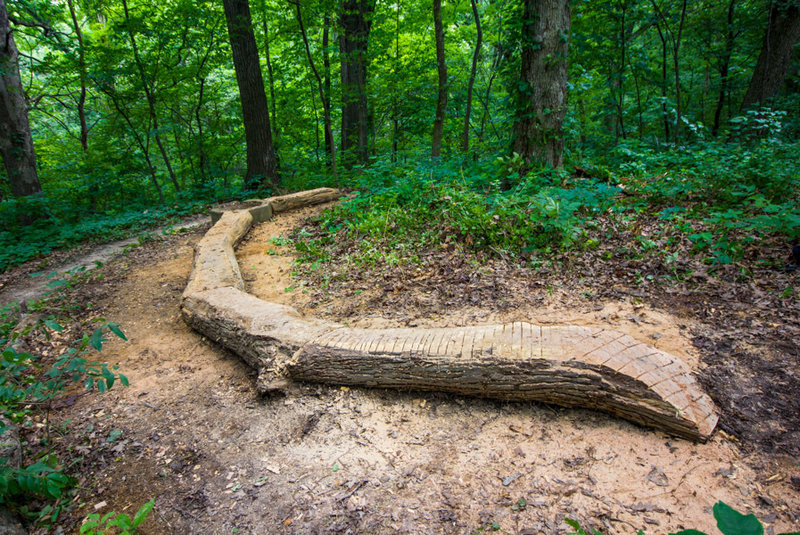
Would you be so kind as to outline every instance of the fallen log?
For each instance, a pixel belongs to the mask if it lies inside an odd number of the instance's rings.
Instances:
[[[259,372],[259,390],[263,392],[284,388],[289,380],[403,389],[446,391],[461,394],[512,400],[529,400],[600,410],[692,440],[706,440],[712,433],[718,419],[711,399],[700,389],[687,366],[679,359],[621,333],[599,327],[561,326],[540,326],[524,322],[497,325],[432,329],[350,329],[338,324],[304,317],[291,307],[265,302],[244,292],[244,285],[232,248],[246,234],[254,219],[249,211],[226,212],[197,246],[193,270],[182,299],[182,316],[190,326],[233,351]],[[258,209],[277,212],[336,199],[341,195],[337,190],[321,189],[268,199]]]

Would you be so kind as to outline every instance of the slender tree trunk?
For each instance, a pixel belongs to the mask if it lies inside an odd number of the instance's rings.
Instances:
[[[489,119],[489,106],[492,86],[498,71],[498,69],[502,60],[503,53],[499,42],[494,48],[495,52],[484,97],[481,101],[483,108],[478,135],[478,145],[482,144],[484,139],[485,129],[486,124]]]
[[[466,154],[469,150],[469,143],[470,121],[472,102],[474,84],[476,76],[478,62],[480,57],[482,42],[482,34],[480,18],[477,4],[477,0],[470,0],[475,21],[476,27],[476,43],[473,55],[470,76],[468,84],[465,111],[465,115],[464,130],[462,136],[462,151]]]
[[[203,105],[204,96],[205,78],[201,77],[199,81],[199,92],[197,105],[195,108],[195,116],[198,127],[198,138],[199,164],[199,169],[201,178],[206,178],[206,157],[204,145],[204,139],[203,126],[200,113]]]
[[[720,75],[720,88],[716,106],[712,128],[712,136],[717,137],[720,128],[722,111],[724,106],[729,84],[729,72],[730,60],[732,55],[735,35],[734,20],[734,16],[736,0],[730,0],[728,5],[727,16],[727,26],[725,46],[719,69]]]
[[[82,30],[77,18],[77,15],[73,0],[67,0],[69,10],[78,45],[78,61],[80,86],[80,90],[77,108],[79,118],[80,130],[80,142],[84,159],[85,160],[88,153],[88,129],[85,110],[85,104],[87,93],[87,72],[84,46]],[[96,211],[97,207],[98,189],[96,182],[91,178],[93,174],[87,172],[86,176],[90,183],[88,184],[89,200],[91,211]]]
[[[18,52],[8,18],[5,0],[0,0],[0,152],[11,188],[11,192],[14,197],[24,197],[42,192],[38,177],[34,147],[28,117],[27,104],[20,77],[18,62]]]
[[[624,0],[621,3],[620,36],[619,34],[620,44],[620,63],[616,75],[617,100],[616,98],[617,116],[618,124],[620,133],[623,139],[627,138],[624,120],[624,72],[626,64],[626,45],[627,37],[626,26],[627,4]]]
[[[676,114],[675,133],[674,133],[676,144],[680,142],[682,126],[682,102],[680,78],[680,57],[679,52],[682,39],[682,33],[684,26],[686,16],[687,0],[683,0],[682,5],[678,30],[677,35],[673,39],[673,54],[676,98]]]
[[[667,43],[666,38],[660,24],[657,24],[657,30],[662,45],[661,80],[662,114],[665,136],[665,142],[669,142],[670,136],[670,126],[666,103],[667,93]]]
[[[337,163],[336,156],[336,148],[331,129],[331,118],[329,101],[325,99],[324,85],[321,77],[315,65],[310,49],[306,31],[303,22],[301,9],[299,1],[292,2],[296,9],[296,16],[300,29],[309,65],[317,81],[317,85],[320,97],[323,107],[324,121],[326,137],[330,139],[330,144],[331,168],[335,183],[338,185]]]
[[[392,126],[392,151],[391,162],[397,162],[400,129],[400,116],[398,95],[399,89],[399,85],[398,81],[400,74],[400,18],[401,2],[398,1],[395,12],[395,41],[394,74],[393,79],[394,89],[392,92]]]
[[[742,110],[762,104],[779,92],[791,65],[795,45],[800,37],[800,6],[796,0],[772,0],[769,12],[769,18],[761,50],[749,86],[742,103]]]
[[[265,60],[267,66],[271,108],[272,116],[271,124],[273,131],[273,136],[275,147],[280,147],[280,133],[279,124],[277,116],[276,105],[275,87],[271,60],[269,30],[267,20],[266,0],[262,0],[262,25],[264,33]],[[276,169],[278,166],[277,159],[276,161]],[[277,157],[277,148],[276,150],[276,159]]]
[[[518,96],[518,105],[514,131],[515,137],[512,149],[530,165],[535,161],[550,167],[561,167],[563,160],[563,121],[566,110],[566,97],[568,50],[570,27],[570,5],[568,0],[525,0],[522,35],[521,84],[524,88]]]
[[[441,11],[441,0],[433,0],[433,11],[438,80],[438,94],[433,128],[432,141],[432,149],[431,154],[433,159],[438,159],[441,154],[441,149],[448,94],[447,72],[444,43],[444,35]]]
[[[247,157],[247,169],[244,181],[245,189],[268,187],[274,190],[279,184],[279,180],[270,124],[269,113],[254,34],[248,0],[223,0],[234,65],[239,89],[245,133]]]
[[[156,111],[156,106],[154,89],[148,81],[144,66],[138,51],[138,47],[134,36],[133,29],[131,25],[127,0],[122,0],[128,35],[130,40],[135,61],[141,80],[148,105],[153,126],[155,140],[161,154],[169,175],[171,181],[176,191],[180,191],[180,187],[177,180],[164,145],[160,137],[158,119]]]
[[[342,144],[343,160],[346,167],[350,167],[355,163],[367,164],[368,160],[368,111],[366,93],[366,77],[368,38],[371,27],[371,16],[375,8],[374,0],[343,0],[341,5],[340,22],[342,33],[340,37],[342,93]]]
[[[325,147],[326,155],[330,155],[333,144],[332,131],[332,127],[330,115],[331,89],[331,70],[329,50],[330,42],[330,31],[331,19],[327,12],[324,17],[323,40],[322,38],[324,81],[323,79],[324,93],[324,103],[323,110],[327,108],[329,111],[327,118],[328,124],[325,125],[324,133],[325,141]]]

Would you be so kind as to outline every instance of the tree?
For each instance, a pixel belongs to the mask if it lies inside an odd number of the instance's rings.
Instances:
[[[342,109],[342,139],[343,163],[347,168],[356,162],[366,164],[368,160],[368,113],[366,91],[367,80],[366,75],[368,40],[372,22],[372,16],[375,6],[374,0],[343,0],[339,21],[342,29],[340,37]]]
[[[797,0],[775,0],[770,2],[769,18],[760,53],[749,86],[742,103],[742,109],[761,104],[778,93],[785,79],[791,65],[795,45],[800,37],[800,6]]]
[[[441,12],[441,0],[433,0],[433,10],[437,66],[438,82],[438,92],[432,138],[432,149],[431,154],[433,159],[440,158],[444,123],[448,96],[447,81],[447,70],[445,57],[444,40],[444,36]]]
[[[269,113],[252,23],[248,0],[223,0],[237,81],[239,88],[245,134],[247,157],[247,167],[244,183],[245,189],[266,187],[275,188],[279,183],[279,179],[270,126]]]
[[[296,18],[300,28],[308,62],[317,82],[317,88],[322,102],[324,118],[324,126],[326,146],[330,153],[332,173],[335,181],[338,182],[336,159],[336,149],[332,134],[332,127],[329,100],[326,95],[323,81],[317,69],[310,51],[309,43],[306,31],[303,22],[301,9],[299,1],[289,2],[294,4],[296,9]],[[327,25],[324,32],[327,37]]]
[[[562,163],[562,153],[564,144],[562,127],[566,109],[567,66],[570,25],[570,0],[525,0],[522,30],[521,74],[514,131],[513,150],[529,164],[536,162],[552,167],[560,167]]]
[[[462,136],[462,151],[466,154],[469,150],[470,119],[474,86],[478,64],[480,58],[482,43],[482,33],[479,10],[478,12],[477,0],[470,0],[476,27],[476,42],[472,60],[472,64],[468,84],[465,108],[465,113],[464,128]]]
[[[41,192],[32,137],[28,117],[27,103],[21,82],[18,61],[18,52],[9,21],[5,0],[0,0],[0,149],[12,194],[16,197],[24,197]]]

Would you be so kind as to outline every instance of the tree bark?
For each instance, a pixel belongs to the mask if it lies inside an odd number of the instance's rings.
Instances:
[[[771,4],[769,12],[769,19],[762,46],[749,86],[742,103],[742,110],[764,104],[768,99],[776,95],[781,88],[791,65],[794,47],[800,37],[800,7],[795,0],[774,0]]]
[[[248,189],[269,187],[273,189],[279,185],[279,180],[270,124],[269,113],[261,71],[248,0],[223,0],[235,71],[240,94],[247,152],[247,169],[244,180],[244,187]]]
[[[20,77],[18,62],[18,52],[10,25],[6,8],[5,0],[0,0],[0,152],[11,188],[12,195],[19,198],[42,192],[38,177],[34,147],[28,117],[27,104]]]
[[[441,13],[441,0],[433,0],[433,11],[438,80],[438,92],[436,108],[433,127],[431,155],[433,159],[438,159],[441,154],[441,149],[446,108],[448,97],[447,71],[444,44],[444,34]]]
[[[331,76],[331,70],[329,49],[330,43],[330,27],[331,21],[330,16],[326,13],[324,17],[324,23],[322,44],[323,52],[323,71],[324,101],[326,106],[329,111],[325,131],[325,146],[326,154],[335,154],[335,149],[332,150],[334,143],[332,135],[332,128],[330,114]]]
[[[552,167],[560,167],[563,162],[563,121],[566,110],[566,91],[570,22],[570,5],[568,0],[525,0],[522,32],[521,85],[518,96],[518,105],[514,131],[513,150],[529,164],[536,162]]]
[[[343,163],[348,168],[357,163],[366,164],[368,160],[368,113],[366,93],[366,75],[368,40],[371,24],[371,16],[375,6],[370,0],[343,0],[340,16],[340,24],[342,31],[340,38],[342,94],[342,141]]]

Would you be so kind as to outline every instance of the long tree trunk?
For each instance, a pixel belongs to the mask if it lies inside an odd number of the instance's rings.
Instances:
[[[438,80],[438,92],[436,108],[433,127],[431,156],[435,159],[440,158],[446,107],[448,96],[447,72],[445,56],[444,41],[444,36],[441,12],[441,0],[433,0],[433,11]]]
[[[676,144],[680,142],[680,138],[682,118],[682,99],[681,94],[679,53],[684,25],[686,16],[687,0],[683,0],[677,36],[673,37],[673,54],[676,98],[676,112],[675,137]]]
[[[273,189],[279,185],[279,181],[270,125],[269,113],[261,71],[248,0],[223,0],[237,82],[239,88],[245,134],[247,157],[247,169],[243,183],[246,189],[268,187]]]
[[[323,107],[325,134],[326,139],[330,139],[330,147],[331,167],[334,179],[338,186],[336,149],[332,133],[332,127],[329,100],[326,99],[323,82],[314,62],[311,53],[307,36],[303,22],[301,9],[299,1],[293,2],[296,9],[296,16],[300,29],[309,65],[317,81],[317,86]]]
[[[667,41],[660,23],[656,25],[658,33],[662,46],[661,79],[662,117],[664,126],[665,137],[665,141],[668,142],[670,138],[670,129],[666,103],[667,87]]]
[[[514,131],[515,137],[512,149],[529,164],[536,162],[552,167],[560,167],[563,162],[563,121],[566,110],[566,97],[568,50],[568,38],[570,31],[570,5],[568,0],[525,0],[522,31],[521,90],[518,96],[518,105]]]
[[[271,119],[274,143],[278,148],[280,145],[280,131],[277,117],[275,88],[270,49],[270,45],[269,30],[267,20],[267,12],[265,0],[262,0],[262,24],[264,35],[265,61],[267,67],[270,96],[270,100],[272,115]],[[276,160],[276,167],[279,165]]]
[[[398,93],[399,89],[400,63],[400,11],[402,6],[402,2],[398,1],[395,11],[395,55],[393,59],[394,63],[394,75],[392,79],[394,86],[392,93],[392,151],[391,162],[397,162],[400,131],[400,121],[399,98]]]
[[[375,6],[371,0],[343,0],[339,20],[343,31],[340,37],[342,94],[342,147],[344,166],[349,167],[356,163],[366,164],[368,160],[368,113],[366,93],[366,74],[368,39],[371,26],[371,16]]]
[[[18,52],[10,25],[5,0],[0,0],[0,151],[13,196],[24,197],[42,192],[38,177],[34,147],[28,117],[27,104],[20,77],[18,62]]]
[[[712,128],[712,136],[717,137],[719,131],[721,120],[721,116],[728,90],[729,80],[729,66],[733,50],[735,33],[734,24],[734,15],[736,0],[730,0],[727,13],[727,28],[724,52],[720,62],[719,70],[720,74],[720,86],[718,98],[716,106]]]
[[[468,84],[465,108],[465,115],[464,128],[462,136],[462,151],[466,154],[469,150],[469,141],[470,121],[472,102],[474,84],[476,76],[478,62],[480,57],[482,42],[482,33],[479,13],[477,4],[477,0],[471,0],[471,4],[476,27],[476,43],[473,55],[470,76]]]
[[[331,119],[330,114],[331,90],[331,68],[329,51],[330,41],[330,31],[331,19],[327,12],[324,17],[324,23],[322,44],[323,52],[323,67],[324,73],[323,77],[324,95],[324,109],[328,109],[329,113],[326,119],[327,123],[325,127],[325,148],[326,154],[330,155],[333,144]]]
[[[131,24],[127,0],[122,0],[128,35],[130,40],[135,61],[143,87],[148,105],[153,126],[154,136],[166,167],[171,181],[176,191],[180,191],[180,187],[177,180],[164,145],[159,134],[159,128],[154,89],[148,80],[138,49]]]
[[[800,7],[795,0],[775,0],[770,4],[769,19],[762,46],[749,86],[742,103],[742,110],[758,105],[762,105],[770,98],[776,95],[781,88],[791,65],[795,45],[800,37]]]

